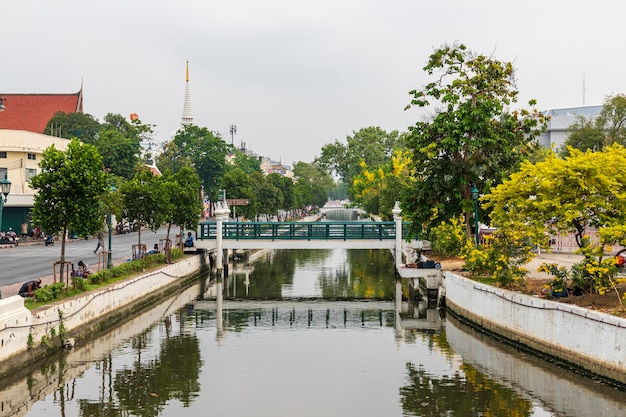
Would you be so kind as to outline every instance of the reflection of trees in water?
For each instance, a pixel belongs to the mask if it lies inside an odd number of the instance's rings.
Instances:
[[[363,250],[348,250],[346,262],[338,265],[333,274],[325,273],[320,274],[320,283],[324,298],[373,299],[393,299],[395,267],[393,258],[388,250]]]
[[[429,374],[421,365],[416,367],[413,363],[406,363],[408,385],[400,388],[400,399],[404,414],[427,417],[444,416],[498,416],[519,417],[531,415],[532,404],[511,389],[495,382],[469,365],[462,365],[463,376],[458,372],[450,376],[445,375],[441,376]]]
[[[268,252],[263,258],[254,263],[254,278],[249,286],[247,296],[243,285],[238,285],[237,290],[237,296],[255,299],[280,299],[282,295],[282,289],[283,285],[289,285],[293,284],[295,271],[297,266],[303,266],[313,261],[321,261],[327,258],[331,254],[332,250],[274,250]]]
[[[132,339],[132,346],[136,349],[137,357],[132,368],[122,369],[116,373],[113,384],[113,388],[117,394],[120,408],[125,411],[122,415],[156,416],[161,413],[164,405],[171,399],[179,400],[184,406],[188,406],[198,394],[200,387],[198,382],[199,372],[202,363],[201,358],[198,339],[195,335],[180,335],[163,339],[158,357],[154,359],[142,360],[141,356],[143,350],[146,346],[148,335],[144,333]],[[106,415],[118,415],[116,414],[102,414]]]

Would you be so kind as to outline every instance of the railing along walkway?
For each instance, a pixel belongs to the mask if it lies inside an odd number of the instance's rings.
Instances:
[[[200,222],[196,243],[197,248],[213,249],[220,246],[224,249],[329,249],[334,248],[357,249],[394,249],[396,242],[396,222],[390,222],[349,221],[311,222],[221,222],[222,228],[221,240],[217,238],[217,230],[218,222]],[[399,240],[405,240],[410,225],[406,223],[406,227],[402,227],[402,235]]]
[[[396,239],[395,222],[370,222],[348,221],[333,221],[329,222],[222,222],[222,239],[227,240],[264,240],[268,241],[285,240],[390,240]],[[198,240],[214,240],[217,236],[217,222],[202,222],[199,229]],[[406,239],[410,223],[403,223],[402,232],[402,238]]]

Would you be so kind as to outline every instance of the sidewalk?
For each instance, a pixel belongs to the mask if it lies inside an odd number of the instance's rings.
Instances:
[[[537,269],[544,263],[555,263],[567,268],[569,270],[573,264],[580,262],[583,258],[583,256],[579,254],[567,253],[549,253],[543,252],[540,254],[535,256],[526,266],[529,272],[528,278],[535,279],[552,279],[553,276],[544,272],[538,272]]]

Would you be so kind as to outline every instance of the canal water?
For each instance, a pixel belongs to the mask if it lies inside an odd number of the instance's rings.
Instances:
[[[437,310],[427,308],[421,299],[409,304],[405,287],[401,305],[397,301],[392,255],[387,251],[347,250],[265,251],[231,265],[229,277],[222,282],[203,277],[200,282],[105,333],[0,382],[0,416],[206,416],[378,416],[545,416],[597,417],[626,415],[626,393],[599,383],[499,343],[468,328]]]

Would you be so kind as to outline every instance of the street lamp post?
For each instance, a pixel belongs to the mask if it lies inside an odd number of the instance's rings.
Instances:
[[[0,182],[0,190],[3,194],[3,198],[0,198],[0,231],[2,228],[2,215],[4,207],[4,203],[8,202],[7,201],[8,194],[10,193],[12,183],[8,180],[6,171],[5,174],[5,178],[1,181]]]
[[[472,198],[474,202],[474,209],[475,231],[475,244],[477,248],[479,245],[479,229],[478,208],[478,204],[479,192],[474,183],[472,186],[471,192]]]

